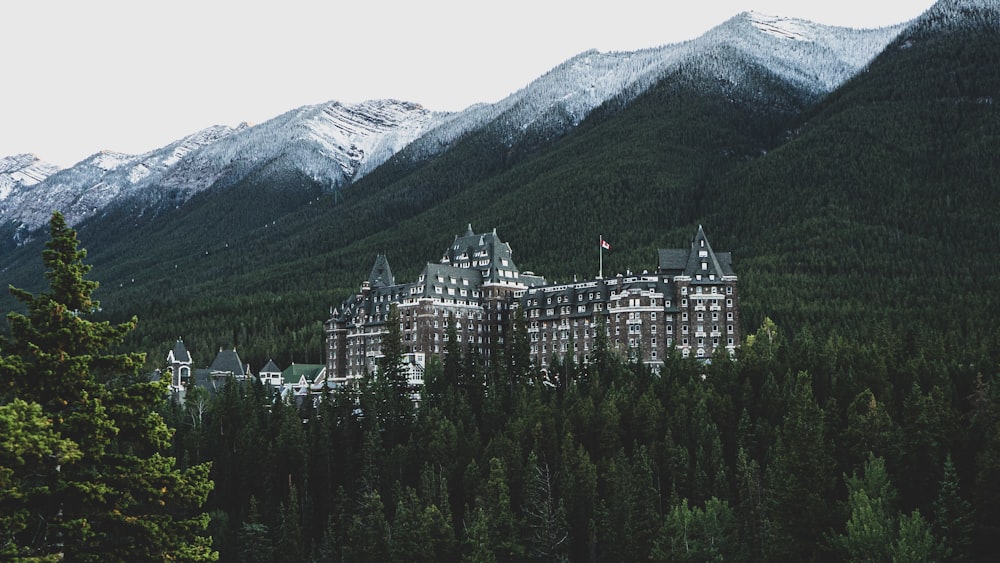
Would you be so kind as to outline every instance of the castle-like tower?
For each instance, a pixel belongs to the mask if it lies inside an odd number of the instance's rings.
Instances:
[[[553,285],[538,276],[518,270],[510,246],[493,233],[475,234],[470,225],[464,234],[456,237],[437,263],[428,263],[415,281],[397,285],[384,255],[378,255],[368,279],[335,310],[325,325],[327,344],[327,374],[335,380],[346,381],[373,372],[381,355],[381,345],[390,306],[395,303],[399,310],[404,353],[419,358],[443,353],[450,315],[455,319],[456,336],[464,349],[474,348],[489,361],[492,351],[503,348],[516,309],[523,308],[529,336],[532,360],[537,367],[548,367],[556,357],[563,359],[571,355],[579,363],[589,363],[599,325],[604,327],[610,348],[656,367],[675,348],[685,357],[708,358],[718,350],[734,351],[741,341],[737,280],[730,253],[714,252],[701,226],[687,249],[660,249],[656,273]]]
[[[191,372],[192,358],[182,340],[179,337],[173,348],[167,355],[167,364],[171,374],[171,389],[175,391],[182,390],[187,382],[191,381]]]
[[[444,348],[449,316],[455,317],[457,338],[465,349],[472,347],[487,359],[495,345],[502,346],[506,326],[510,324],[509,311],[517,295],[532,286],[545,284],[544,278],[521,272],[515,264],[510,246],[499,238],[496,232],[475,234],[470,224],[464,234],[456,237],[437,263],[427,263],[415,282],[396,284],[384,254],[377,256],[369,278],[361,284],[360,290],[346,299],[335,311],[326,324],[327,348],[327,373],[336,380],[354,379],[374,371],[377,361],[381,356],[381,340],[390,305],[395,303],[399,309],[404,351],[409,354],[441,354]]]

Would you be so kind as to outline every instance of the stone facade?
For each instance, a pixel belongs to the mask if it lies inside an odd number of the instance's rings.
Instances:
[[[350,380],[374,371],[381,354],[381,343],[390,306],[394,303],[399,309],[404,351],[408,357],[441,355],[445,348],[449,317],[455,318],[456,335],[464,349],[474,348],[488,361],[493,350],[503,349],[516,311],[523,308],[533,364],[545,369],[557,355],[562,361],[570,353],[578,363],[589,363],[601,318],[610,348],[655,367],[675,349],[685,357],[709,358],[720,348],[732,353],[741,341],[738,284],[730,253],[714,253],[701,226],[687,249],[660,249],[657,272],[553,285],[529,272],[521,272],[514,263],[511,248],[493,233],[475,234],[470,226],[465,234],[457,237],[438,263],[427,264],[415,282],[396,284],[385,256],[378,256],[368,280],[339,306],[325,325],[327,344],[327,374],[335,380]]]

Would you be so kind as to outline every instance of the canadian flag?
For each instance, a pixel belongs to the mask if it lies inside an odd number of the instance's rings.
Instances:
[[[600,242],[601,248],[609,250],[611,249],[611,245],[606,241],[602,238],[601,238]]]

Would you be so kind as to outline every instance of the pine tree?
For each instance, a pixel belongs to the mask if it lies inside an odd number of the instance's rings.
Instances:
[[[521,556],[524,547],[517,541],[517,522],[511,504],[507,472],[504,462],[498,458],[491,458],[488,479],[482,505],[487,517],[488,534],[492,552],[502,558]]]
[[[360,504],[350,523],[347,534],[348,544],[343,547],[345,561],[376,563],[383,563],[390,560],[390,556],[388,548],[389,538],[389,527],[384,510],[384,505],[377,490],[362,492]]]
[[[689,508],[687,498],[672,507],[664,519],[663,525],[655,539],[649,558],[654,561],[720,561],[733,559],[736,551],[736,519],[732,510],[726,502],[713,497],[706,502],[704,508],[695,506]]]
[[[939,488],[937,498],[934,504],[934,531],[944,542],[950,553],[950,560],[955,561],[969,560],[974,519],[974,511],[970,502],[962,497],[960,493],[958,472],[949,453],[945,460],[943,475]]]
[[[846,479],[848,491],[848,502],[851,512],[844,535],[834,538],[834,543],[850,561],[866,560],[881,561],[890,561],[890,550],[896,538],[896,512],[894,507],[896,494],[889,480],[883,459],[870,454],[864,466],[864,473],[860,476],[856,474]]]
[[[385,427],[385,442],[387,447],[403,443],[408,433],[413,414],[413,405],[409,389],[409,384],[403,363],[402,334],[400,327],[400,314],[396,304],[391,304],[386,321],[386,331],[382,337],[382,358],[379,359],[376,389],[379,411],[378,415]]]
[[[945,549],[933,535],[931,531],[931,527],[918,511],[914,511],[908,515],[904,514],[900,516],[897,541],[890,547],[891,560],[895,563],[920,563],[943,560],[947,554]]]
[[[461,561],[465,563],[495,563],[497,559],[492,548],[493,543],[490,537],[488,516],[481,505],[471,511],[471,520],[465,528],[465,536],[463,542],[465,549]]]
[[[805,560],[816,557],[822,534],[827,527],[830,512],[827,497],[832,485],[833,460],[824,435],[824,414],[814,400],[809,373],[800,372],[794,381],[782,427],[773,451],[773,460],[766,469],[767,496],[765,503],[765,517],[767,521],[765,553],[769,558]]]
[[[273,560],[274,548],[269,527],[262,522],[256,498],[251,496],[247,518],[240,527],[238,535],[239,545],[239,557],[241,561],[249,563],[265,563]]]
[[[62,465],[80,460],[80,452],[75,443],[60,436],[52,430],[52,423],[43,413],[40,405],[15,399],[11,403],[0,405],[0,559],[11,559],[31,555],[31,550],[13,541],[32,525],[31,516],[33,503],[47,494],[49,484],[54,481]]]
[[[166,381],[150,382],[138,374],[144,362],[143,354],[114,352],[137,323],[135,319],[116,325],[86,319],[101,308],[91,295],[99,284],[84,278],[91,268],[83,262],[87,251],[78,248],[76,232],[67,226],[61,213],[54,213],[50,222],[50,237],[42,256],[50,289],[37,295],[12,287],[10,292],[24,304],[27,314],[8,313],[11,338],[0,343],[0,403],[11,404],[16,399],[39,405],[54,434],[77,445],[81,457],[60,465],[42,494],[36,495],[27,506],[31,526],[11,539],[21,553],[40,557],[59,556],[68,560],[112,562],[170,558],[181,561],[209,561],[218,558],[204,533],[209,516],[199,511],[212,487],[207,463],[179,471],[173,458],[162,455],[170,446],[171,432],[158,411],[166,397]]]

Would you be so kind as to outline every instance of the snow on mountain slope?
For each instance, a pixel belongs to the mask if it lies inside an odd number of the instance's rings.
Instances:
[[[42,161],[32,154],[23,154],[0,158],[0,203],[4,200],[14,191],[37,184],[58,171],[59,167]]]
[[[62,210],[71,225],[98,213],[110,204],[128,198],[142,208],[154,207],[164,201],[177,205],[225,177],[233,182],[256,167],[282,159],[320,182],[330,186],[341,185],[376,167],[419,135],[438,115],[415,104],[390,100],[376,100],[348,106],[335,102],[298,108],[254,127],[242,124],[235,128],[215,125],[167,146],[142,155],[129,155],[106,151],[96,154],[72,167],[47,176],[31,171],[36,182],[1,180],[0,219],[18,225],[21,231],[31,231],[45,224],[53,209]],[[24,166],[17,168],[19,176],[30,177]],[[0,169],[1,178],[13,177]]]
[[[612,99],[628,101],[682,66],[694,67],[735,87],[746,81],[750,64],[763,66],[815,98],[827,94],[860,70],[902,30],[902,25],[867,31],[829,26],[793,19],[744,12],[691,41],[632,52],[585,52],[571,58],[498,103],[476,105],[458,113],[435,113],[413,103],[379,99],[349,106],[336,102],[297,108],[257,126],[211,127],[157,150],[138,156],[101,152],[66,170],[53,174],[51,168],[19,173],[18,180],[0,170],[0,223],[11,222],[27,232],[44,225],[53,209],[62,209],[71,225],[101,212],[108,204],[129,200],[140,210],[179,204],[220,181],[235,182],[264,165],[293,167],[331,188],[355,181],[401,151],[402,157],[419,160],[441,153],[465,134],[488,127],[509,145],[530,135],[541,139],[558,137],[577,125],[594,109]]]
[[[731,58],[718,56],[725,50],[741,53],[745,61],[759,63],[817,98],[830,92],[868,64],[903,29],[903,24],[884,28],[862,30],[821,25],[802,20],[751,13],[741,13],[694,40],[639,51],[602,53],[595,50],[584,52],[557,66],[522,89],[494,104],[481,104],[444,118],[440,124],[406,149],[409,157],[419,159],[439,152],[464,134],[492,123],[497,124],[509,144],[528,131],[550,128],[557,134],[575,126],[595,108],[614,98],[631,99],[647,89],[665,75],[685,64],[694,63],[718,77],[736,82],[741,79],[746,65],[734,65]]]

